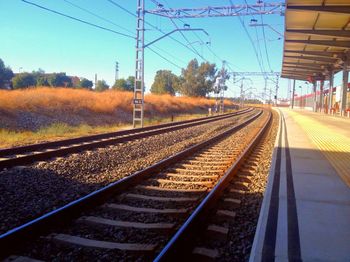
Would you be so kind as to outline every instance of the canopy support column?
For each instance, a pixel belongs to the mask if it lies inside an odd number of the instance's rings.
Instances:
[[[294,107],[294,103],[295,89],[295,84],[296,80],[294,78],[293,81],[293,86],[292,91],[291,106],[292,110]]]
[[[343,79],[341,89],[340,112],[341,116],[342,116],[346,115],[347,103],[347,96],[348,82],[349,76],[348,78],[349,73],[348,69],[349,63],[349,56],[347,55],[344,62],[343,73]]]
[[[319,104],[320,106],[319,111],[322,113],[324,106],[324,91],[323,93],[324,85],[324,80],[321,80],[320,83],[320,91],[319,100]]]
[[[329,93],[328,100],[328,113],[330,114],[332,113],[331,110],[333,106],[333,93],[334,77],[334,72],[332,69],[329,73],[329,91],[328,95]]]
[[[313,84],[313,94],[314,92],[313,99],[313,112],[317,112],[317,92],[316,94],[317,87],[317,83],[314,79]]]

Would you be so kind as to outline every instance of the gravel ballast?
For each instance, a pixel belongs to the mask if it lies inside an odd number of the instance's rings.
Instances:
[[[184,129],[112,146],[70,155],[45,162],[38,162],[26,167],[16,167],[0,172],[0,214],[0,234],[7,231],[45,213],[58,208],[105,185],[129,175],[173,154],[215,135],[219,131],[223,131],[239,121],[250,116],[249,114],[193,127]]]

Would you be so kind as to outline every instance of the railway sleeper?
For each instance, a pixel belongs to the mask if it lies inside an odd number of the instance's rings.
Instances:
[[[161,184],[167,184],[165,183],[174,184],[191,185],[196,185],[205,186],[209,187],[213,185],[214,182],[212,181],[180,181],[176,180],[162,179],[154,179],[150,180]]]
[[[79,223],[91,225],[95,226],[98,225],[105,226],[109,226],[125,228],[144,229],[148,230],[152,230],[163,231],[168,232],[174,229],[175,225],[174,223],[147,223],[133,222],[117,220],[108,219],[100,217],[88,216],[83,216],[76,220],[77,223]]]
[[[216,240],[222,241],[226,241],[227,239],[228,234],[229,230],[227,227],[221,226],[215,224],[211,224],[210,226],[209,224],[206,230],[206,236]]]
[[[124,243],[105,241],[91,239],[75,236],[64,234],[52,234],[47,237],[48,239],[61,244],[68,245],[73,245],[90,248],[99,249],[115,249],[123,251],[142,252],[152,252],[156,249],[157,245],[152,244],[132,243]]]
[[[164,188],[155,186],[145,185],[140,185],[136,186],[137,189],[148,190],[163,192],[170,192],[187,193],[203,193],[207,191],[207,188],[180,188],[182,189],[176,188]]]
[[[177,216],[182,215],[186,215],[189,211],[190,210],[186,208],[174,209],[158,209],[152,208],[138,207],[120,204],[105,204],[101,207],[111,210],[115,210],[117,211],[119,210],[142,213],[162,214],[169,215],[173,215]]]
[[[215,261],[219,256],[219,251],[216,249],[207,248],[203,247],[195,247],[192,252],[193,261],[199,261],[208,262]]]
[[[208,179],[213,180],[218,179],[219,176],[217,175],[209,175],[187,174],[168,173],[165,173],[164,176],[168,177],[186,179],[198,179],[203,180]]]
[[[126,194],[121,195],[122,197],[139,199],[144,200],[150,200],[162,202],[193,202],[198,200],[200,198],[198,197],[158,197],[145,195],[139,194],[128,193]]]

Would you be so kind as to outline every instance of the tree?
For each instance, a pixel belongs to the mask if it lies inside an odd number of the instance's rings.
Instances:
[[[5,65],[1,58],[0,61],[0,88],[3,88],[7,86],[5,85],[10,83],[10,81],[14,75],[11,69],[10,68],[5,66]]]
[[[109,87],[107,83],[106,84],[105,80],[98,80],[96,86],[95,85],[95,90],[101,92],[109,89]]]
[[[70,77],[66,76],[66,73],[54,73],[48,76],[48,81],[50,85],[50,86],[55,87],[60,87],[65,86],[63,87],[68,87],[72,86],[72,82]]]
[[[24,72],[26,73],[21,73],[16,75],[12,80],[12,84],[14,89],[25,88],[27,88],[31,86],[35,86],[36,85],[36,81],[34,75],[30,73],[28,73]]]
[[[124,90],[124,91],[128,89],[127,81],[123,78],[119,78],[121,79],[117,79],[112,87],[112,89],[120,90]]]
[[[80,82],[78,87],[83,88],[92,89],[93,83],[93,82],[85,78],[81,78],[83,79],[80,79]]]
[[[175,95],[175,93],[178,88],[179,82],[179,78],[175,75],[169,70],[160,70],[156,72],[156,73],[154,81],[151,87],[151,93],[160,94],[168,94]]]
[[[37,71],[33,71],[32,74],[36,82],[36,86],[50,86],[47,76],[45,75],[45,71],[43,69],[39,68]]]
[[[115,81],[114,86],[113,84],[112,89],[120,90],[125,91],[133,91],[134,87],[135,78],[134,76],[130,76],[126,79],[122,78]]]
[[[186,69],[183,68],[178,89],[179,92],[183,95],[196,97],[201,96],[203,97],[210,93],[213,89],[213,85],[215,76],[217,70],[215,64],[211,64],[207,62],[204,62],[199,65],[197,60],[193,58],[189,63]]]

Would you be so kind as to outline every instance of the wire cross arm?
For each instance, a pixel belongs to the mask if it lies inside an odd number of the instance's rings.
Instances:
[[[209,35],[204,29],[198,28],[177,28],[179,29],[175,29],[169,32],[154,40],[144,45],[144,49],[145,48],[164,38],[178,31],[202,31],[204,33],[209,36]]]
[[[284,2],[272,3],[264,3],[260,3],[248,5],[242,5],[220,6],[212,6],[193,8],[170,8],[172,9],[159,8],[151,10],[145,10],[145,12],[151,14],[165,17],[170,18],[190,18],[213,17],[238,16],[256,15],[263,14],[277,14],[284,15],[285,4]]]

